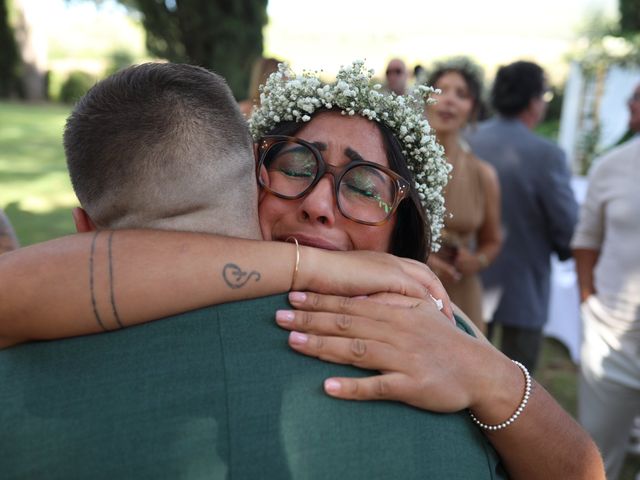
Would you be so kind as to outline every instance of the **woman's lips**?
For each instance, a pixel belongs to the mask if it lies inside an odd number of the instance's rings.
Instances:
[[[438,112],[438,116],[444,121],[448,121],[454,119],[455,117],[456,116],[452,113],[448,112]]]
[[[288,235],[276,238],[279,241],[292,242],[291,238],[294,237],[302,245],[329,250],[334,250],[339,251],[346,250],[346,248],[342,248],[337,246],[331,242],[322,238],[317,237],[303,234],[299,233],[293,233]]]

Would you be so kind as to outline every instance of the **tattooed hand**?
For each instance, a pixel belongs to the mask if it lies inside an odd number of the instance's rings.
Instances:
[[[19,248],[19,244],[17,238],[9,221],[7,217],[4,212],[0,208],[0,254]]]

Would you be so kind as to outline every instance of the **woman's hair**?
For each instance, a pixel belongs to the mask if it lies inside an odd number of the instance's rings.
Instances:
[[[496,75],[491,94],[491,101],[494,108],[502,115],[506,117],[513,117],[524,111],[528,106],[532,99],[539,97],[544,94],[545,88],[545,77],[543,69],[535,63],[524,61],[519,61],[508,65],[500,67]]]
[[[474,122],[478,121],[482,110],[483,110],[482,97],[483,86],[481,69],[474,64],[470,59],[456,59],[446,62],[437,63],[427,79],[426,85],[435,86],[439,79],[448,73],[457,73],[463,78],[473,100],[472,109],[470,115],[470,120]]]
[[[410,195],[400,203],[396,212],[397,218],[396,225],[392,234],[391,245],[389,253],[398,256],[425,262],[431,249],[431,231],[427,224],[427,219],[415,186],[413,176],[409,170],[399,142],[388,127],[378,122],[374,122],[381,134],[390,168],[409,182],[410,186]],[[293,136],[306,125],[305,123],[289,122],[282,122],[269,132],[270,135],[282,135]],[[312,118],[320,113],[330,111],[326,109],[319,109],[311,115]]]

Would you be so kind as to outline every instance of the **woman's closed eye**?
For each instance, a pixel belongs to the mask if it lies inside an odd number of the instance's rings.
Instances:
[[[269,166],[269,170],[273,171],[277,171],[289,177],[311,178],[315,176],[317,171],[317,165],[315,159],[311,156],[306,148],[301,147],[299,148],[290,148],[277,154]]]

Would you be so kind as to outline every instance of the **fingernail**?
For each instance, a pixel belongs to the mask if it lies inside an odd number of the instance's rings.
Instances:
[[[289,338],[291,343],[294,344],[298,345],[302,345],[306,344],[308,340],[308,336],[305,334],[298,332],[293,331],[295,332],[291,332]]]
[[[326,379],[324,383],[324,387],[326,392],[331,394],[335,394],[340,392],[341,387],[340,383],[336,380],[332,379]]]
[[[289,310],[277,310],[276,312],[275,319],[276,317],[276,322],[283,325],[288,325],[292,323],[294,319],[294,312]]]
[[[306,301],[307,295],[305,294],[306,293],[293,291],[289,293],[289,300],[292,302],[296,302],[300,303]]]

